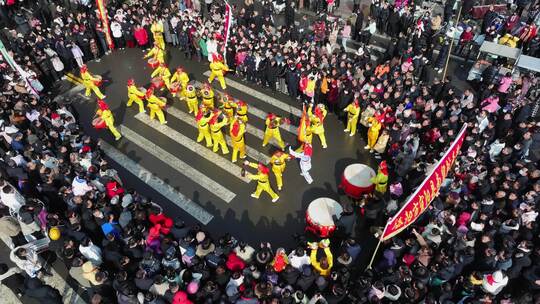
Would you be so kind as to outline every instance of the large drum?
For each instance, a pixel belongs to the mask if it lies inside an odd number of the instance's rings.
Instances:
[[[307,223],[306,230],[314,233],[321,237],[325,238],[329,236],[336,228],[333,218],[333,215],[339,219],[343,210],[340,204],[336,201],[332,199],[325,197],[315,199],[315,200],[310,203],[306,212],[306,221]]]
[[[164,81],[163,81],[162,77],[153,77],[151,81],[152,86],[157,89],[161,89],[164,85]]]
[[[155,58],[150,58],[148,61],[148,66],[153,69],[156,69],[159,65],[159,61]]]
[[[100,86],[101,86],[103,82],[102,78],[103,77],[99,75],[95,75],[94,77],[98,80],[94,80],[94,84],[99,87]]]
[[[376,174],[374,170],[368,166],[363,164],[351,164],[345,168],[342,176],[341,183],[339,186],[345,193],[347,195],[352,198],[359,199],[362,195],[367,194],[372,192],[374,188],[374,184],[370,181]]]
[[[93,127],[96,129],[103,129],[107,127],[105,121],[103,120],[99,117],[96,117],[92,122]]]
[[[171,83],[169,89],[171,93],[171,94],[175,95],[176,94],[180,91],[181,87],[180,83],[178,82],[173,82],[175,83]]]

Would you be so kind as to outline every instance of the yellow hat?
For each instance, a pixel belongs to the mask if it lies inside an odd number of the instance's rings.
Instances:
[[[51,227],[49,231],[49,238],[54,241],[60,239],[61,235],[61,232],[59,228],[57,227]]]

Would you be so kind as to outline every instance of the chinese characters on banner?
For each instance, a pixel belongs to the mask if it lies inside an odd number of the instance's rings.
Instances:
[[[461,148],[465,136],[467,125],[465,124],[460,131],[458,135],[450,147],[436,165],[434,169],[429,175],[409,198],[405,205],[399,211],[395,216],[390,219],[386,226],[382,236],[382,240],[386,240],[396,235],[413,223],[428,207],[431,202],[437,195],[442,183],[453,166]]]
[[[96,4],[99,12],[99,16],[101,20],[102,24],[102,28],[105,35],[105,38],[108,46],[110,50],[114,49],[114,45],[113,40],[111,36],[108,18],[107,11],[105,5],[102,0],[96,0]]]

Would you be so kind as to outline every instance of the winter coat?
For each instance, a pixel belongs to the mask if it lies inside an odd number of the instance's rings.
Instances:
[[[62,303],[62,297],[58,290],[51,287],[51,286],[43,284],[39,279],[35,278],[30,278],[26,284],[27,288],[25,295],[40,301],[40,302],[49,304]]]

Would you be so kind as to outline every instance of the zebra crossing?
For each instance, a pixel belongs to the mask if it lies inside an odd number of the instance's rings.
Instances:
[[[163,126],[156,120],[150,120],[148,113],[139,113],[134,115],[134,119],[123,123],[117,127],[129,144],[164,163],[175,172],[193,182],[195,186],[207,190],[217,198],[217,202],[224,202],[228,204],[237,197],[234,188],[239,187],[245,187],[251,180],[242,175],[243,167],[241,163],[232,163],[230,154],[224,155],[214,152],[201,143],[196,142],[193,134],[197,132],[197,125],[194,115],[187,113],[187,106],[177,98],[169,99],[170,106],[166,109],[165,114],[169,123]],[[105,143],[101,147],[110,158],[136,177],[161,194],[177,206],[193,216],[196,220],[206,225],[213,219],[214,215],[207,211],[187,194],[196,189],[177,189],[139,164],[129,156],[109,144]],[[246,125],[246,151],[247,157],[257,162],[268,164],[271,159],[267,148],[262,148],[262,141],[264,136],[266,113],[248,101],[248,116],[250,120]],[[299,117],[303,114],[300,109],[244,85],[228,78],[227,83],[230,88],[246,93],[255,99],[290,115]],[[212,173],[217,171],[207,170],[201,171],[194,165],[195,161],[187,161],[181,153],[172,153],[171,148],[165,149],[161,137],[181,147],[201,160],[207,162],[211,168],[225,172],[235,177],[217,181]],[[287,131],[289,138],[296,137],[297,126],[283,124],[281,129]],[[144,137],[134,130],[142,128],[149,128],[151,135]],[[229,149],[233,145],[226,126],[223,131]],[[269,144],[273,146],[270,151],[277,148],[277,144],[273,138]],[[220,90],[214,89],[215,93],[224,94]],[[135,109],[127,109],[129,113]],[[236,99],[234,94],[229,94]],[[194,85],[200,85],[199,81]],[[178,122],[182,127],[178,128]]]

